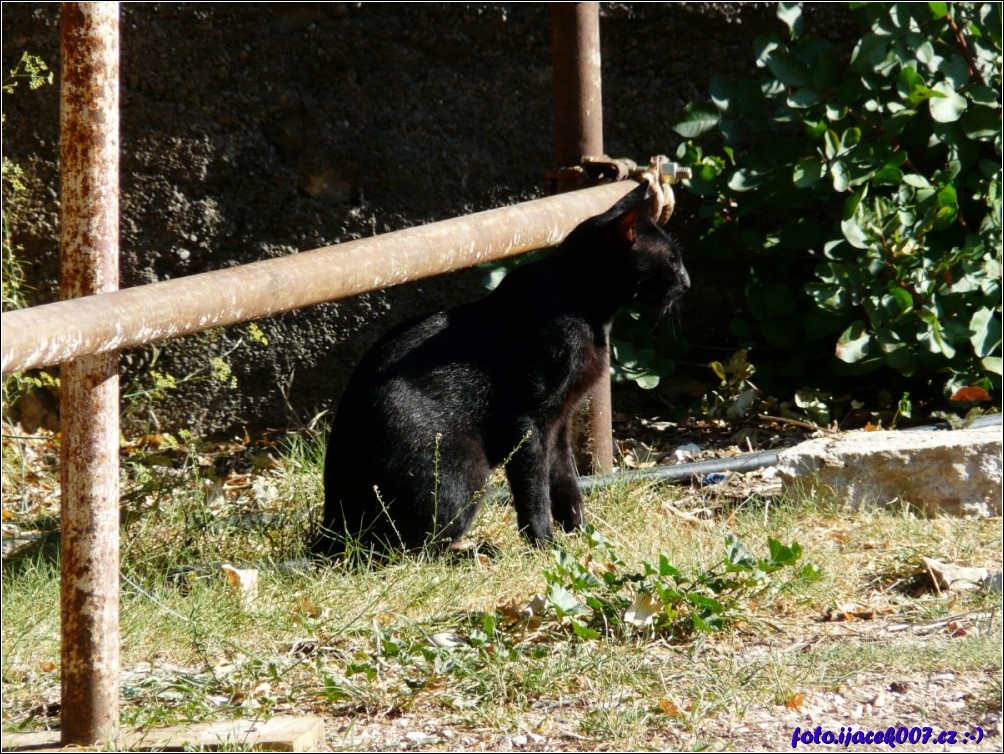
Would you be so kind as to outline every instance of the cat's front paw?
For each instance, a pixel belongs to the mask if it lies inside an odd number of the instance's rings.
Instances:
[[[536,548],[545,549],[550,547],[553,541],[553,532],[550,526],[545,527],[530,527],[522,529],[521,533],[530,544]]]
[[[552,488],[552,515],[556,523],[561,527],[564,532],[573,532],[584,527],[585,522],[584,505],[581,494],[573,481],[570,485]]]

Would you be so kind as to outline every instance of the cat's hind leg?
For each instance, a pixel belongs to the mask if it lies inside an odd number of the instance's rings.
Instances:
[[[523,432],[523,438],[506,464],[506,474],[512,494],[519,530],[531,543],[539,546],[548,544],[553,539],[550,493],[550,464],[544,438],[538,430]]]
[[[428,521],[430,525],[428,540],[449,544],[458,544],[471,525],[480,507],[491,471],[481,442],[465,434],[448,435],[440,434],[436,438],[433,466],[423,494]]]
[[[552,514],[555,522],[566,532],[571,532],[581,528],[585,522],[583,501],[577,478],[571,446],[571,432],[572,418],[563,423],[556,431],[556,435],[551,446],[549,480],[549,488]]]

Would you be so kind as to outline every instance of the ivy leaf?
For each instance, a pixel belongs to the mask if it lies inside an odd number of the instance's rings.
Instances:
[[[730,571],[750,571],[756,564],[756,560],[752,554],[740,540],[734,538],[730,535],[727,535],[726,539],[727,557],[727,569]]]
[[[793,542],[790,547],[784,545],[779,541],[769,537],[768,544],[770,555],[770,560],[769,565],[774,569],[786,566],[794,566],[802,555],[802,548],[797,542]]]
[[[706,633],[714,633],[721,630],[723,623],[720,617],[711,615],[707,619],[703,619],[695,613],[691,617],[696,630]]]
[[[559,617],[578,615],[588,611],[587,607],[580,602],[572,593],[565,588],[557,584],[551,584],[548,588],[547,599],[550,605],[554,607],[556,612]]]
[[[710,597],[689,591],[686,595],[687,600],[692,604],[711,614],[722,614],[725,610],[721,602]]]
[[[586,640],[594,640],[599,638],[600,634],[596,630],[589,627],[581,621],[575,618],[569,618],[569,623],[572,627],[575,634],[580,638]]]

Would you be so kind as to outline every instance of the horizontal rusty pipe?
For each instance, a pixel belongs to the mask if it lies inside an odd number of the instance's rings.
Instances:
[[[436,275],[558,244],[580,221],[607,210],[637,184],[629,181],[599,186],[282,257],[103,294],[3,313],[0,322],[3,374],[55,364],[81,355],[106,353],[256,319]]]

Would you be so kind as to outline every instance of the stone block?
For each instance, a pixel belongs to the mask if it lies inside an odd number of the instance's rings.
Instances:
[[[810,440],[780,453],[778,469],[787,487],[793,484],[831,489],[844,501],[854,507],[873,504],[886,505],[907,502],[931,514],[940,513],[963,516],[1000,516],[1002,507],[1002,429],[998,426],[950,431],[863,431]]]

